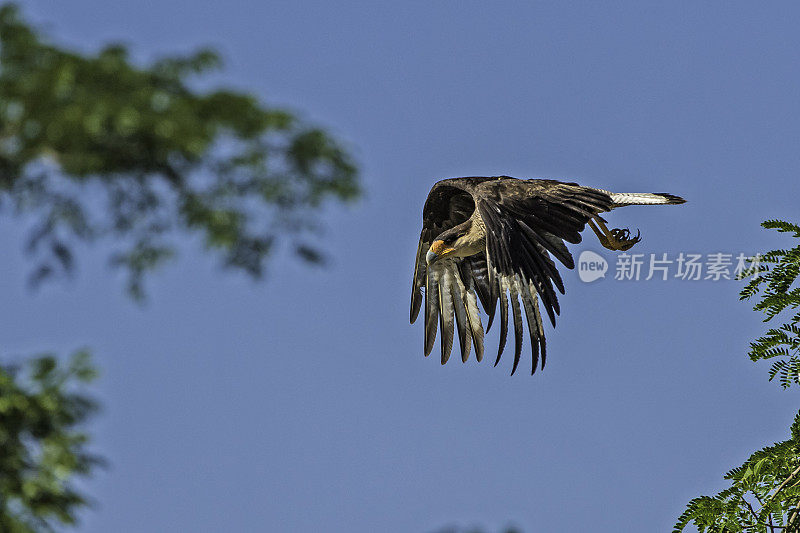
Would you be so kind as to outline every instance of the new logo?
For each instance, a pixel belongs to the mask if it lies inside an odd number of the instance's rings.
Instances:
[[[608,263],[603,257],[596,253],[588,250],[584,250],[580,254],[578,262],[578,273],[581,281],[589,283],[605,277],[608,267]]]

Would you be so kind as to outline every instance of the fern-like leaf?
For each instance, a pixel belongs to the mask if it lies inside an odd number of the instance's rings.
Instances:
[[[692,523],[700,532],[800,532],[800,411],[791,424],[789,439],[755,451],[742,465],[731,469],[724,476],[732,485],[714,496],[701,496],[690,501],[674,526],[674,533],[681,532]],[[764,314],[766,322],[800,307],[800,287],[792,288],[800,275],[800,245],[791,248],[774,250],[751,258],[751,267],[740,274],[739,279],[749,279],[740,293],[740,299],[761,298],[752,308]],[[749,356],[754,361],[774,359],[768,371],[770,381],[776,378],[783,388],[800,385],[800,312],[796,312],[781,326],[772,328],[750,344]],[[800,226],[780,220],[767,220],[762,226],[792,235],[800,240]]]

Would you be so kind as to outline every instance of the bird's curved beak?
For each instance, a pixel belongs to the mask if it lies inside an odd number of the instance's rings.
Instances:
[[[426,255],[426,264],[430,265],[439,259],[447,255],[451,254],[454,250],[454,248],[446,246],[443,240],[438,240],[433,242],[429,250]]]

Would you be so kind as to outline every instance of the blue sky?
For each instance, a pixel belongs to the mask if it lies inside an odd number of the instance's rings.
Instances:
[[[722,474],[757,448],[785,438],[797,405],[795,392],[784,392],[746,357],[748,341],[764,329],[758,316],[737,300],[737,281],[580,281],[575,272],[563,272],[567,288],[557,329],[547,328],[549,356],[545,372],[510,376],[510,356],[498,366],[423,358],[421,326],[407,324],[410,280],[424,199],[435,180],[461,174],[564,178],[616,191],[667,191],[687,197],[689,204],[665,208],[632,207],[609,215],[611,225],[639,227],[644,238],[632,253],[751,253],[788,242],[757,226],[765,218],[797,219],[800,193],[800,38],[797,3],[698,2],[335,2],[185,1],[137,2],[28,0],[21,7],[59,43],[90,51],[111,40],[127,41],[140,59],[212,44],[226,57],[225,83],[254,92],[268,103],[292,107],[349,142],[361,165],[366,196],[357,206],[328,208],[326,238],[334,263],[321,271],[277,256],[263,284],[224,270],[191,239],[178,259],[149,280],[150,302],[142,308],[125,298],[119,276],[106,267],[107,248],[85,249],[74,281],[29,293],[21,222],[1,218],[0,332],[7,354],[91,347],[104,374],[96,389],[105,409],[92,425],[95,447],[112,465],[85,485],[99,506],[83,515],[81,532],[257,531],[432,531],[445,525],[482,526],[491,531],[511,523],[526,531],[663,531],[670,527],[691,497],[723,488]],[[592,250],[616,262],[589,233],[572,251]],[[496,346],[497,331],[491,331],[486,346]]]

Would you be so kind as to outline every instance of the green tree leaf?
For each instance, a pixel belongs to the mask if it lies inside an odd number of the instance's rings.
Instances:
[[[95,377],[96,373],[87,351],[78,351],[65,363],[48,354],[31,359],[22,366],[0,366],[0,531],[31,533],[52,530],[55,525],[74,525],[78,510],[90,503],[73,487],[73,478],[79,475],[88,476],[96,466],[103,464],[102,460],[87,451],[88,436],[81,429],[88,417],[96,411],[98,405],[84,393],[85,385]]]
[[[115,246],[110,263],[127,271],[129,293],[140,299],[143,276],[174,256],[176,239],[183,234],[201,234],[209,250],[222,256],[224,264],[259,277],[275,245],[284,237],[293,243],[302,241],[297,257],[318,264],[324,255],[309,239],[317,232],[324,201],[353,201],[360,193],[356,167],[350,154],[327,131],[307,125],[288,110],[263,106],[254,96],[227,88],[204,92],[193,89],[195,79],[220,66],[220,58],[208,48],[183,57],[168,57],[143,66],[132,63],[124,46],[112,44],[95,55],[83,55],[48,44],[35,29],[24,23],[13,3],[0,7],[0,209],[20,215],[31,215],[36,222],[28,240],[28,250],[37,260],[30,278],[33,284],[73,268],[75,243],[105,238]]]

